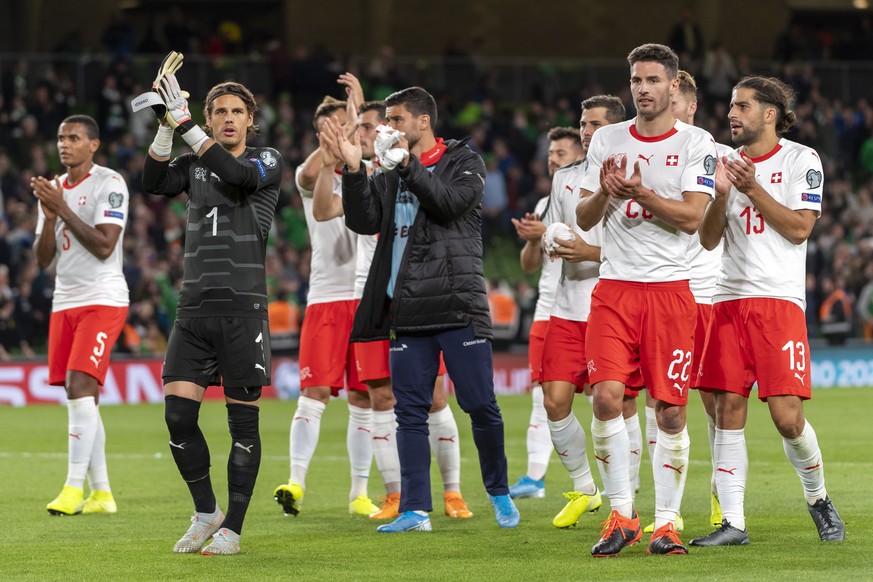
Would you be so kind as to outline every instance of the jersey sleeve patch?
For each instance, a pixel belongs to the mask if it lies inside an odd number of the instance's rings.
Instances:
[[[267,174],[266,169],[264,162],[258,158],[250,158],[249,160],[255,165],[259,172],[261,179],[265,179]],[[267,151],[263,153],[268,153]],[[275,159],[274,162],[275,164]]]
[[[703,176],[697,176],[697,184],[705,186],[709,188],[714,188],[714,180],[711,178]]]
[[[815,189],[821,186],[822,182],[822,172],[818,171],[814,169],[809,169],[806,174],[806,179],[807,183],[811,189]]]
[[[121,220],[124,220],[124,213],[119,211],[111,210],[104,210],[103,216],[109,218],[113,218]]]
[[[805,202],[816,203],[821,204],[821,194],[815,193],[801,193],[801,200]]]

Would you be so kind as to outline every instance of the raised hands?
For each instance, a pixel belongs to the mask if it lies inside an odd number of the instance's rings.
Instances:
[[[347,166],[350,172],[355,172],[359,171],[362,158],[362,150],[360,136],[356,134],[352,135],[351,139],[346,134],[343,127],[330,118],[326,118],[319,135],[319,141],[322,147],[328,149],[335,158],[344,162]]]
[[[519,237],[524,241],[538,240],[542,237],[546,230],[545,226],[538,215],[533,213],[527,213],[520,219],[511,218],[511,221],[516,230]]]
[[[359,79],[351,73],[347,72],[340,75],[338,79],[338,83],[345,86],[347,98],[346,119],[345,131],[347,139],[352,140],[357,126],[356,122],[358,115],[359,108],[364,101],[364,93]]]
[[[627,165],[627,155],[609,156],[601,168],[600,177],[601,189],[610,196],[621,199],[632,199],[644,194],[647,190],[642,186],[642,182],[639,161],[634,162],[633,171],[630,177],[626,177]]]
[[[756,169],[754,163],[747,158],[738,157],[734,159],[723,157],[716,172],[716,191],[721,188],[725,190],[725,195],[730,189],[730,185],[734,186],[740,192],[747,194],[758,185],[756,178]],[[723,177],[723,182],[721,187],[719,183],[719,169],[721,169]],[[730,184],[724,184],[725,179]]]

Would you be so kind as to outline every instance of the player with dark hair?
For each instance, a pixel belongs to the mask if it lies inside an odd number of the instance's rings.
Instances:
[[[813,149],[780,137],[794,125],[793,90],[779,79],[764,77],[745,77],[734,88],[728,117],[736,153],[722,158],[722,165],[716,173],[716,199],[708,208],[700,228],[700,243],[710,250],[725,240],[722,267],[715,294],[709,337],[704,358],[699,390],[714,391],[716,415],[714,454],[717,490],[724,518],[719,529],[690,543],[696,546],[748,545],[744,511],[744,499],[749,467],[744,431],[751,391],[757,380],[757,397],[766,403],[788,458],[800,478],[808,508],[822,541],[843,541],[846,529],[826,491],[822,457],[815,431],[804,416],[803,401],[811,398],[810,359],[805,316],[806,244],[822,208],[823,176],[821,160]]]
[[[198,553],[211,535],[214,541],[201,550],[204,555],[239,553],[243,523],[259,471],[261,452],[258,406],[262,387],[271,383],[271,367],[265,269],[266,243],[278,199],[283,166],[282,156],[274,149],[249,147],[245,141],[258,130],[253,117],[259,108],[251,92],[242,84],[228,80],[216,85],[206,94],[204,129],[194,124],[176,77],[171,73],[161,79],[158,90],[167,109],[143,168],[144,191],[170,197],[187,192],[187,210],[184,271],[176,317],[164,360],[165,419],[170,435],[170,448],[177,466],[190,491],[195,508],[191,526],[172,550],[177,553]],[[210,481],[210,452],[197,420],[207,386],[223,385],[231,443],[227,467],[229,496],[226,517],[220,510]],[[174,133],[178,133],[193,151],[170,160]]]
[[[353,341],[391,340],[390,362],[392,385],[396,399],[397,436],[401,470],[401,515],[393,522],[377,528],[382,533],[431,530],[430,460],[427,421],[441,352],[455,385],[459,404],[470,415],[484,483],[500,527],[516,527],[520,516],[508,493],[502,417],[494,395],[491,344],[492,331],[483,273],[481,227],[481,203],[484,186],[484,162],[462,141],[444,141],[433,136],[437,115],[435,99],[421,87],[410,87],[387,97],[385,142],[377,147],[384,173],[368,177],[362,163],[360,140],[349,141],[340,127],[330,120],[336,141],[335,154],[347,164],[343,172],[343,204],[347,226],[362,235],[380,234],[373,261],[355,321]]]
[[[93,158],[100,145],[99,127],[94,119],[85,115],[74,115],[63,120],[58,129],[57,149],[67,172],[51,181],[41,177],[33,177],[30,184],[40,205],[34,247],[38,265],[45,270],[57,257],[56,280],[50,320],[48,354],[50,384],[65,387],[68,413],[68,469],[66,482],[60,494],[46,506],[49,513],[55,515],[71,515],[79,513],[114,513],[118,510],[109,485],[105,451],[106,435],[98,406],[99,392],[109,368],[110,352],[126,321],[129,299],[128,287],[122,269],[123,256],[122,243],[129,201],[127,185],[117,172],[94,163]],[[91,490],[88,498],[84,499],[83,487],[86,476]]]
[[[633,120],[608,126],[594,134],[587,158],[591,167],[582,182],[582,197],[577,208],[578,224],[586,231],[602,223],[604,229],[600,280],[594,289],[586,337],[589,380],[594,387],[594,418],[591,425],[595,454],[612,510],[598,543],[591,549],[594,557],[614,556],[641,538],[639,518],[633,504],[634,493],[629,471],[630,457],[628,430],[622,414],[626,387],[637,372],[654,400],[658,432],[653,458],[655,489],[655,527],[647,551],[656,554],[687,554],[673,526],[679,512],[688,466],[690,439],[684,422],[697,312],[689,286],[688,235],[695,233],[712,193],[715,149],[712,137],[703,130],[675,120],[671,111],[671,98],[678,89],[678,56],[667,46],[646,43],[628,54],[631,91],[638,114]]]

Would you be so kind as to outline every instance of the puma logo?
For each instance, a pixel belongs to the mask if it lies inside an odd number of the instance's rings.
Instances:
[[[184,450],[184,447],[185,443],[177,444],[171,441],[169,441],[169,445],[172,447]]]
[[[372,438],[374,440],[380,440],[389,441],[389,438],[390,434],[387,434],[383,436],[374,435]]]
[[[795,372],[794,375],[794,377],[798,379],[803,383],[805,379],[805,373],[803,374],[802,375]]]
[[[641,155],[643,154],[638,154],[638,159],[642,159],[642,160],[646,161],[647,165],[650,165],[650,161],[653,156],[653,154],[648,156],[648,157]]]
[[[734,472],[736,468],[727,469],[719,467],[716,470],[716,472],[721,472],[726,473],[732,476],[734,476]]]
[[[365,427],[360,426],[356,428],[356,430],[363,431],[369,433],[371,432],[370,429]]]
[[[811,471],[819,468],[823,465],[822,464],[820,460],[818,463],[812,466],[808,467],[807,467],[803,470],[807,471]]]
[[[457,435],[453,435],[450,437],[438,437],[438,442],[445,441],[454,443]]]
[[[311,423],[312,422],[311,419],[304,417],[294,417],[293,421],[296,421],[301,420],[307,423]]]
[[[629,452],[633,455],[641,456],[641,454],[640,449],[633,449]]]
[[[596,452],[595,454],[595,458],[600,462],[604,464],[609,464],[608,458],[612,455],[607,454],[603,457],[598,456]]]
[[[265,367],[261,365],[256,363],[257,364],[254,364],[256,370],[261,370],[265,375],[266,373]]]
[[[91,357],[90,355],[90,360],[94,363],[95,367],[95,368],[99,368],[102,360],[102,358],[96,358],[93,354]]]
[[[79,434],[73,433],[68,433],[68,437],[69,436],[78,440],[81,440],[81,438],[80,438],[82,433],[77,433]]]
[[[540,428],[540,425],[536,424],[529,424],[529,428],[531,428],[535,429],[535,430]]]
[[[248,446],[245,446],[238,442],[235,442],[234,445],[235,448],[240,448],[244,450],[248,453],[250,454],[252,452],[251,449],[253,446],[253,444]]]
[[[661,467],[675,471],[679,474],[681,475],[684,468],[684,465],[677,467],[667,464],[665,464]]]
[[[556,451],[559,456],[566,457],[568,456],[568,449],[563,450],[565,451],[560,452]]]

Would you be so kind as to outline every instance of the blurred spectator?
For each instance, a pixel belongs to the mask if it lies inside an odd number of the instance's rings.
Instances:
[[[852,331],[852,301],[845,289],[845,282],[842,277],[838,277],[834,280],[827,276],[822,282],[822,290],[825,298],[820,307],[819,316],[822,336],[832,345],[839,345],[843,344]]]
[[[676,23],[669,34],[667,43],[680,57],[681,62],[686,66],[685,61],[689,57],[693,60],[698,60],[703,56],[705,48],[703,36],[701,28],[694,19],[693,10],[690,5],[683,7],[679,22]]]

